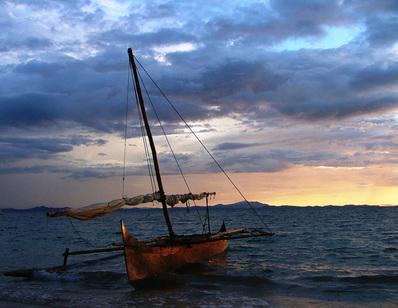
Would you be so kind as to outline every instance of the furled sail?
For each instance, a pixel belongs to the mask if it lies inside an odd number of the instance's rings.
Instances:
[[[52,212],[47,212],[47,216],[51,217],[68,216],[76,219],[83,220],[88,220],[107,215],[112,212],[119,209],[125,205],[130,206],[136,206],[140,204],[157,201],[160,201],[161,196],[159,192],[150,194],[140,195],[132,198],[118,199],[108,202],[95,204],[80,208],[74,209],[68,209],[60,211]],[[196,194],[189,193],[187,194],[182,194],[166,195],[166,204],[172,207],[180,202],[185,203],[190,200],[199,200],[209,196],[215,196],[216,192],[202,192],[204,193]]]

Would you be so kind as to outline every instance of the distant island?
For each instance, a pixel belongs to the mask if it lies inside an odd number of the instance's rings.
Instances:
[[[274,207],[281,208],[285,207],[308,208],[319,208],[342,207],[387,207],[394,207],[398,205],[388,204],[390,205],[369,205],[365,204],[359,205],[352,204],[342,205],[309,205],[305,206],[287,205],[271,205],[255,201],[249,203],[254,209],[269,208]],[[14,212],[18,211],[35,212],[49,212],[65,210],[71,207],[63,207],[61,208],[57,207],[37,206],[30,208],[26,209],[4,208],[0,209],[3,212]],[[236,209],[247,209],[249,206],[246,201],[244,201],[231,204],[217,204],[210,207],[213,209],[229,209],[227,210]],[[126,206],[120,210],[130,210],[134,209],[145,210],[151,209],[156,210],[161,210],[161,207],[130,207]],[[186,207],[182,205],[174,207],[176,209],[186,209]],[[196,206],[200,209],[206,206]]]
[[[69,208],[71,207],[64,207],[60,208],[56,207],[36,206],[38,207],[34,207],[26,209],[5,208],[1,208],[0,210],[3,212],[14,212],[18,211],[35,212],[42,212],[53,211],[57,211],[64,210]]]

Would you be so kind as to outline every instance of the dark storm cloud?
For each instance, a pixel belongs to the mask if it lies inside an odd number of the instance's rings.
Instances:
[[[118,121],[123,118],[126,95],[125,80],[127,73],[126,60],[123,65],[118,55],[112,57],[110,51],[99,54],[94,60],[80,61],[64,57],[58,62],[46,62],[33,60],[17,65],[13,68],[8,67],[6,76],[0,77],[3,82],[0,86],[0,129],[8,129],[12,127],[27,128],[32,126],[47,127],[54,125],[61,120],[73,122],[102,131],[109,132],[120,128]],[[108,56],[113,60],[108,65],[101,65]],[[123,68],[125,73],[123,77],[117,72]],[[11,94],[15,91],[19,94]],[[122,77],[123,83],[119,82]]]
[[[383,151],[388,151],[388,149],[393,148],[397,148],[398,146],[398,144],[390,140],[377,140],[379,141],[365,142],[359,143],[358,146],[362,147],[366,150]]]
[[[114,176],[120,176],[120,166],[115,166],[109,165],[105,166],[101,165],[98,165],[94,167],[87,167],[73,168],[66,170],[62,171],[66,174],[65,178],[69,178],[81,180],[90,179],[106,178]]]
[[[163,71],[160,82],[169,94],[180,99],[180,103],[188,107],[187,119],[198,120],[204,117],[226,115],[230,113],[258,113],[258,106],[266,103],[285,115],[307,119],[344,117],[394,108],[396,100],[394,96],[369,100],[367,104],[361,97],[349,92],[345,84],[338,82],[345,79],[356,89],[396,84],[396,69],[364,68],[360,60],[352,59],[358,64],[355,69],[340,76],[336,68],[345,62],[347,57],[354,57],[355,49],[350,54],[345,51],[344,57],[321,58],[323,51],[305,53],[301,51],[293,52],[289,55],[282,52],[269,53],[252,50],[248,59],[236,58],[235,46],[228,47],[217,44],[221,58],[213,57],[213,42],[235,40],[241,51],[245,46],[239,43],[242,38],[247,46],[261,42],[270,45],[286,39],[311,36],[318,37],[325,35],[324,26],[339,26],[348,24],[359,18],[347,9],[356,4],[349,3],[306,1],[271,1],[269,6],[260,4],[234,8],[240,13],[235,15],[217,14],[211,17],[206,25],[207,31],[200,30],[200,20],[189,21],[184,28],[176,26],[162,27],[155,31],[132,34],[138,20],[160,20],[174,16],[180,9],[176,3],[165,5],[145,4],[141,6],[142,12],[135,11],[129,18],[104,31],[90,34],[90,41],[103,50],[94,56],[80,61],[70,59],[65,62],[65,58],[50,62],[32,60],[17,66],[14,73],[26,76],[32,75],[35,80],[29,86],[47,94],[32,94],[48,96],[51,91],[55,104],[48,103],[48,97],[42,100],[32,112],[32,121],[26,121],[28,114],[15,121],[16,126],[22,127],[21,122],[27,126],[53,123],[61,119],[73,121],[100,130],[111,131],[120,127],[115,125],[116,112],[122,109],[111,106],[110,98],[122,100],[121,88],[126,61],[125,49],[105,47],[110,44],[132,44],[143,55],[148,54],[154,56],[155,52],[149,48],[161,45],[188,42],[203,44],[196,51],[181,53],[169,53],[166,58],[172,61],[174,69],[178,72],[186,71],[180,76],[152,61],[152,69],[157,77]],[[100,24],[104,18],[104,11],[96,10],[92,13],[75,11],[86,3],[73,2],[67,5],[57,1],[56,5],[64,16],[69,12],[68,20],[85,22],[88,17],[91,23]],[[385,19],[377,18],[374,13],[367,20],[366,34],[370,42],[378,40],[376,33],[394,33],[398,31],[385,31],[386,27],[395,27],[394,18]],[[44,47],[51,47],[51,40],[29,36],[24,41],[42,43]],[[246,101],[239,99],[246,90],[257,95],[257,100]],[[218,112],[209,113],[202,103],[211,106],[226,106]],[[23,109],[26,94],[10,109]],[[31,4],[37,9],[48,7],[44,1],[42,6],[38,3]],[[322,74],[309,75],[307,71],[310,66],[310,72],[325,70]],[[390,34],[389,42],[396,41],[395,34]],[[10,120],[2,122],[1,126],[12,125]],[[273,38],[270,42],[262,40],[265,36]],[[123,29],[122,24],[133,26],[128,29]],[[68,94],[69,98],[61,97],[58,93]],[[200,65],[191,63],[194,58]],[[205,61],[213,58],[206,66]],[[17,100],[15,96],[7,101]],[[189,62],[192,67],[185,67]],[[36,79],[39,74],[43,79]]]
[[[256,146],[257,149],[251,148],[250,152],[245,148],[229,148],[228,151],[217,151],[216,156],[220,164],[229,172],[275,172],[287,169],[294,165],[320,166],[324,165],[336,167],[342,167],[351,166],[358,158],[351,155],[347,155],[333,151],[322,150],[310,151],[302,151],[291,148],[279,149],[274,148],[268,149],[265,147],[260,147]],[[364,154],[362,156],[368,158],[368,156]],[[356,165],[363,165],[362,162]]]
[[[49,140],[32,139],[24,138],[0,138],[0,150],[1,148],[0,161],[3,162],[10,162],[20,160],[24,160],[36,158],[41,159],[48,159],[53,158],[55,154],[67,152],[71,151],[74,148],[70,145]]]
[[[101,139],[93,139],[79,135],[72,135],[67,138],[46,138],[8,137],[0,137],[0,162],[5,163],[20,160],[24,160],[36,158],[44,160],[54,158],[59,154],[66,153],[72,151],[74,146],[85,145],[87,146],[92,145],[99,145],[97,146],[105,145],[108,141]]]
[[[54,125],[60,121],[67,121],[74,122],[99,131],[106,132],[121,132],[124,124],[122,123],[123,113],[125,109],[125,103],[116,97],[120,94],[110,89],[103,89],[103,91],[96,92],[92,92],[90,97],[85,98],[86,94],[82,94],[81,97],[75,99],[75,103],[70,103],[64,95],[60,94],[48,95],[49,94],[28,93],[7,98],[3,98],[3,102],[8,103],[0,105],[0,130],[6,131],[12,127],[17,128],[26,129],[30,127],[37,127],[48,128]],[[97,96],[101,96],[100,100]]]
[[[292,162],[283,155],[281,155],[281,151],[272,151],[274,150],[266,151],[232,151],[218,152],[216,155],[218,161],[223,167],[227,172],[275,172],[283,170],[288,168],[291,166]]]
[[[342,13],[341,8],[336,1],[332,1],[324,2],[311,0],[298,2],[293,0],[274,0],[270,2],[272,7],[279,16],[279,21],[281,24],[281,28],[285,29],[285,35],[296,37],[315,36],[321,36],[325,34],[323,25],[338,25],[344,23],[346,19],[346,14]]]
[[[356,90],[365,91],[371,92],[373,90],[381,87],[386,88],[392,87],[398,83],[398,62],[395,62],[388,65],[386,65],[383,63],[378,63],[359,69],[352,77],[350,83],[352,87]]]
[[[33,60],[28,62],[24,65],[19,65],[15,68],[15,72],[18,74],[37,74],[47,78],[50,77],[54,76],[61,70],[66,68],[60,63],[47,63],[35,60]]]
[[[33,166],[16,167],[4,168],[0,168],[0,175],[20,174],[35,174],[42,173],[46,171],[48,171],[54,168],[52,165],[44,166],[35,165]]]
[[[395,94],[391,96],[383,97],[360,97],[350,100],[339,99],[331,101],[326,100],[321,98],[292,105],[279,105],[275,107],[282,113],[295,118],[306,120],[318,120],[335,118],[336,119],[343,119],[378,112],[392,110],[398,108],[398,98]]]
[[[229,142],[225,142],[227,143],[222,143],[218,145],[213,149],[216,150],[231,150],[249,148],[254,147],[260,145],[257,143],[250,143],[252,144],[245,143]]]
[[[50,126],[57,119],[61,117],[61,110],[57,109],[56,103],[59,99],[57,95],[53,95],[46,93],[42,94],[34,93],[24,94],[1,98],[0,111],[0,129],[9,127],[24,128],[32,126]]]
[[[46,38],[31,37],[27,37],[21,40],[17,39],[0,39],[0,52],[7,52],[17,50],[39,50],[45,48],[51,47],[52,43],[50,39]]]
[[[254,94],[264,92],[273,91],[277,90],[278,85],[282,84],[287,78],[282,75],[279,70],[272,66],[272,64],[266,62],[267,58],[262,61],[234,61],[228,62],[219,67],[211,68],[209,69],[201,76],[202,80],[203,92],[209,94],[205,95],[210,98],[214,98],[230,96],[242,91],[250,91]]]
[[[53,165],[35,165],[31,166],[17,167],[4,168],[0,169],[0,175],[21,174],[37,174],[45,172],[62,175],[62,178],[65,179],[86,180],[91,179],[106,178],[120,175],[120,166],[105,165],[98,165],[94,167],[86,167],[82,166],[74,167],[72,166],[68,168],[64,167],[57,167]]]
[[[369,42],[371,46],[380,47],[391,47],[397,42],[398,38],[398,16],[387,18],[375,18],[367,20],[367,28],[369,29],[366,34]]]
[[[262,55],[258,54],[256,59],[238,60],[227,59],[219,64],[198,70],[196,75],[168,78],[161,79],[159,83],[166,88],[165,92],[192,102],[196,100],[198,105],[203,105],[222,107],[211,116],[219,116],[231,114],[248,114],[253,113],[261,116],[258,107],[267,105],[271,106],[285,115],[306,120],[327,119],[340,119],[389,110],[397,108],[397,95],[393,92],[385,92],[387,88],[397,84],[396,64],[392,63],[387,66],[381,62],[368,66],[369,60],[368,56],[357,56],[358,49],[354,46],[344,46],[335,50],[304,50],[285,52],[264,52]],[[203,113],[192,112],[196,117],[201,114],[208,118],[207,109],[202,109]],[[178,70],[178,61],[173,58],[174,67]],[[366,91],[368,96],[364,96],[362,89]],[[205,55],[206,50],[200,49]],[[187,55],[180,56],[183,60]]]
[[[275,0],[268,3],[228,3],[224,7],[217,5],[211,7],[203,3],[183,2],[168,2],[160,4],[146,1],[131,4],[122,17],[109,16],[104,7],[90,1],[18,1],[1,4],[5,8],[0,14],[0,24],[5,27],[0,37],[0,55],[5,62],[0,67],[0,131],[6,134],[15,129],[23,132],[38,128],[49,130],[56,129],[64,123],[97,133],[123,133],[128,61],[126,49],[131,46],[137,56],[187,121],[207,123],[208,119],[231,117],[253,126],[271,122],[275,125],[300,120],[307,123],[339,121],[398,109],[398,96],[394,90],[398,83],[398,68],[393,51],[385,52],[398,41],[397,4],[393,1],[280,1]],[[292,164],[343,164],[347,162],[333,151],[300,153],[278,153],[270,152],[266,155],[256,152],[239,160],[232,152],[238,152],[246,147],[256,148],[257,143],[246,144],[238,142],[218,144],[216,150],[227,149],[231,152],[224,162],[234,170],[255,169],[255,159],[264,161],[258,170],[281,170]],[[48,158],[71,151],[78,141],[49,139],[25,139],[21,138],[2,140],[3,159]],[[335,48],[305,48],[287,51],[277,49],[280,43],[292,40],[316,41],[327,36],[328,30],[337,28],[360,29],[354,38]],[[181,127],[179,118],[172,118],[169,106],[160,106],[158,110],[169,129],[177,132]],[[97,171],[90,169],[70,173],[73,178],[94,177],[114,174],[106,167]],[[30,17],[29,26],[15,15],[3,13],[14,4],[20,4],[20,10]],[[148,84],[148,92],[155,94],[154,103],[161,96]],[[188,44],[187,48],[163,49],[179,44]],[[31,11],[42,16],[35,24]],[[22,148],[23,143],[32,148],[28,152]],[[136,136],[136,129],[128,132],[129,136]],[[86,140],[85,145],[96,144],[93,140]],[[53,23],[47,16],[54,16],[57,22]]]
[[[313,1],[289,1],[271,1],[268,3],[253,3],[250,5],[243,4],[235,6],[233,10],[229,13],[216,15],[207,22],[206,27],[207,33],[203,35],[203,39],[211,43],[233,41],[240,46],[246,45],[259,47],[260,46],[271,46],[280,43],[289,38],[295,39],[300,37],[309,38],[309,37],[318,38],[326,34],[324,26],[333,26],[345,24],[347,21],[347,15],[343,13],[340,6],[334,1],[325,2]]]

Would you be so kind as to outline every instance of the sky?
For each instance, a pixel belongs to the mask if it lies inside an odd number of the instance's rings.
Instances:
[[[247,199],[274,205],[291,205],[398,204],[398,0],[360,1],[273,0],[265,1],[180,1],[0,0],[0,197],[0,207],[28,208],[33,206],[78,207],[119,198],[124,194],[130,197],[150,192],[134,102],[129,103],[126,150],[126,179],[123,185],[126,104],[134,95],[126,90],[129,84],[127,48],[131,47],[135,55]],[[242,198],[191,137],[179,118],[172,115],[167,104],[156,108],[193,192],[216,191],[218,195],[212,204],[239,202]],[[186,189],[172,167],[172,156],[166,151],[165,142],[154,130],[166,193],[185,193]],[[153,86],[147,86],[157,105],[160,97]]]

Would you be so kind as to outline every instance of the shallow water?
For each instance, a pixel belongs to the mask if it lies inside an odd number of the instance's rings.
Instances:
[[[65,271],[54,273],[39,270],[32,278],[20,278],[0,276],[0,306],[15,307],[25,306],[90,307],[180,306],[193,307],[378,307],[398,307],[398,207],[269,207],[257,211],[276,234],[272,237],[255,238],[230,241],[228,251],[205,267],[195,267],[183,273],[167,277],[167,288],[154,290],[136,290],[129,285],[126,274],[122,255],[118,252],[77,256],[70,256],[68,262],[71,266]],[[47,219],[44,212],[5,212],[0,218],[0,272],[36,267],[41,268],[61,265],[63,260],[62,254],[67,246],[71,251],[109,247],[111,242],[121,242],[120,221],[122,217],[131,234],[140,239],[146,239],[167,233],[161,210],[121,210],[106,217],[84,222],[69,219],[64,217]],[[224,220],[228,230],[239,227],[261,227],[248,211],[220,209],[212,211],[212,229],[217,231]],[[176,234],[202,232],[202,225],[193,223],[197,218],[196,210],[171,209],[171,214]],[[200,211],[203,219],[205,213]]]

